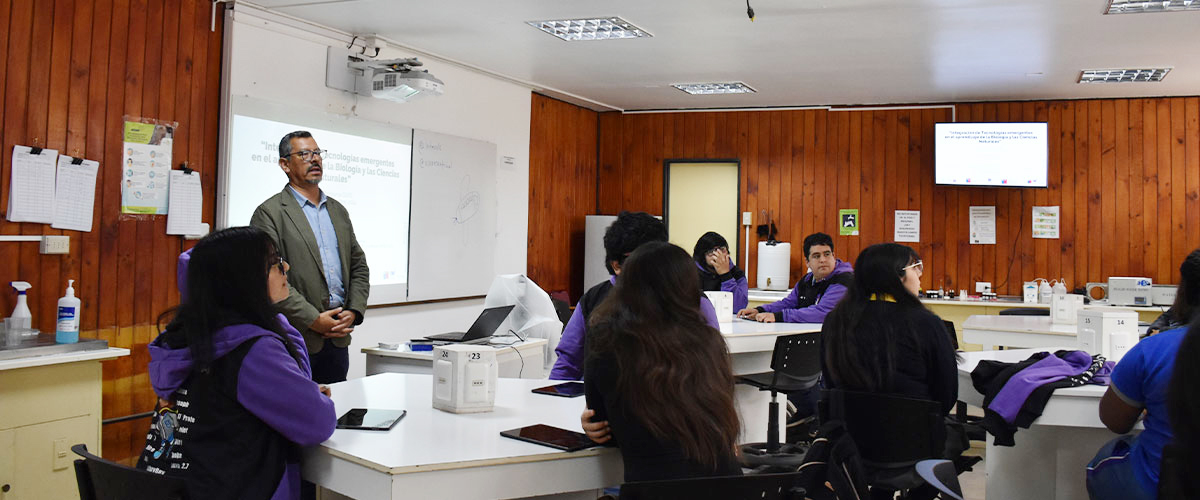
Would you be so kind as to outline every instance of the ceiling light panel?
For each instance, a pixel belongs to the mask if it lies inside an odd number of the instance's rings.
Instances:
[[[1079,79],[1079,83],[1116,83],[1139,82],[1157,82],[1162,80],[1172,68],[1150,68],[1148,69],[1113,69],[1091,70],[1083,70]]]
[[[654,35],[618,17],[608,17],[606,18],[576,19],[536,21],[528,21],[527,24],[566,41],[599,40],[651,37]]]
[[[723,83],[698,83],[674,84],[671,86],[689,94],[700,95],[733,94],[755,93],[756,90],[741,82],[727,82]]]
[[[1200,10],[1200,0],[1109,0],[1109,4],[1104,14],[1118,14],[1141,13],[1164,12],[1195,10]]]

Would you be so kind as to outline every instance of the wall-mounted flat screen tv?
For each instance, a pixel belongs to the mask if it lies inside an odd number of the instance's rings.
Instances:
[[[1047,187],[1048,169],[1048,123],[1040,122],[1020,123],[935,123],[935,184],[942,185],[996,187]]]

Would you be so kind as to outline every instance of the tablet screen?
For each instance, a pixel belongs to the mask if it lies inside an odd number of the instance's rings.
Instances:
[[[388,430],[406,415],[406,410],[377,409],[355,408],[342,415],[337,422],[337,429]]]
[[[543,445],[566,451],[574,451],[598,445],[583,434],[565,429],[539,424],[520,428],[501,432],[502,436]]]
[[[584,395],[584,384],[581,382],[567,382],[560,384],[538,388],[533,390],[534,393],[568,397],[575,397]]]

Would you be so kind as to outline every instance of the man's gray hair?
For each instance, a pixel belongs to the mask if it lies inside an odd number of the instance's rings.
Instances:
[[[279,144],[279,155],[281,159],[286,159],[292,153],[291,140],[295,138],[311,138],[312,136],[310,132],[302,130],[298,130],[287,134],[282,138]]]

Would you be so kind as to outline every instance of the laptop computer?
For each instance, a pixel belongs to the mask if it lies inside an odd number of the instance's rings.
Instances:
[[[492,336],[514,307],[513,305],[485,309],[466,332],[452,332],[426,336],[425,339],[437,341],[460,342],[466,342],[484,339]]]

